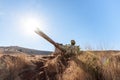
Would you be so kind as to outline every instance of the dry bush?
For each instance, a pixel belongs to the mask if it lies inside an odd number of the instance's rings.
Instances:
[[[118,56],[111,56],[109,59],[108,63],[105,65],[103,65],[105,66],[101,68],[103,68],[103,74],[105,78],[105,80],[120,80],[120,63],[119,58],[120,60],[120,55]]]
[[[66,67],[66,69],[62,75],[62,79],[60,80],[85,80],[93,78],[80,67],[79,66],[76,62],[72,61],[70,61],[68,67],[67,69]]]
[[[91,69],[90,71],[88,70],[88,74],[89,73],[93,71],[94,75],[93,73],[91,76],[96,78],[96,80],[120,80],[120,55],[114,56],[111,54],[115,54],[113,52],[109,53],[105,52],[107,51],[102,51],[97,54],[94,54],[94,52],[87,51],[89,52],[84,52],[84,54],[83,54],[79,56],[78,55],[79,60],[80,60],[85,64],[86,64],[88,69],[90,69]],[[94,80],[92,79],[87,79],[90,80]]]
[[[0,80],[20,80],[19,74],[24,68],[25,67],[29,66],[30,64],[30,62],[26,59],[26,55],[24,54],[19,54],[14,56],[10,55],[4,55],[0,57],[0,65],[1,63],[0,67],[1,75],[0,76]]]

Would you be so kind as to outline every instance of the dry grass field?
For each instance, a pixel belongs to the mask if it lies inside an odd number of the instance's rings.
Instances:
[[[81,51],[80,53],[75,56],[71,56],[70,58],[64,58],[63,56],[59,55],[56,56],[50,55],[43,56],[39,55],[29,55],[24,53],[10,54],[3,54],[1,51],[0,56],[0,80],[120,80],[120,52],[118,51]]]

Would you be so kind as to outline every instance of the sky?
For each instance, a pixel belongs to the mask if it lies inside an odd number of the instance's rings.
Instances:
[[[34,35],[29,35],[26,33],[29,29],[25,27],[21,21],[28,23],[24,20],[28,19],[32,19],[34,18],[39,19],[40,29],[41,30],[49,36],[55,41],[59,43],[68,44],[71,42],[69,41],[73,39],[76,41],[76,45],[78,45],[83,49],[93,49],[97,50],[102,49],[109,49],[120,50],[120,35],[119,37],[120,31],[120,0],[0,0],[0,46],[18,46],[35,49],[42,50],[47,50],[52,51],[54,50],[54,46],[45,40],[41,37],[34,33]],[[29,21],[28,24],[33,25]]]

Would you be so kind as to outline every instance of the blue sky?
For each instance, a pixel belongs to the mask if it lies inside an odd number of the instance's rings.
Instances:
[[[48,35],[54,40],[61,43],[66,44],[70,43],[71,38],[72,39],[76,40],[77,45],[79,45],[83,49],[91,47],[91,48],[98,49],[103,49],[101,48],[110,49],[120,49],[120,35],[119,37],[120,31],[120,1],[118,0],[0,0],[0,46],[19,46],[36,49],[43,50],[54,50],[54,48],[52,45],[42,38],[36,35],[34,36],[28,36],[24,34],[20,27],[23,27],[19,24],[19,20],[21,16],[32,15],[32,16],[36,16],[42,21],[44,21],[44,24],[42,24],[43,31]]]

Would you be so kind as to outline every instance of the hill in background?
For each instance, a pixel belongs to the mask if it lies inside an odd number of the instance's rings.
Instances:
[[[0,47],[0,52],[5,54],[9,53],[8,54],[12,53],[16,53],[21,52],[29,54],[42,55],[47,55],[51,53],[51,51],[44,51],[32,49],[25,48],[16,46],[10,46],[6,47]]]

